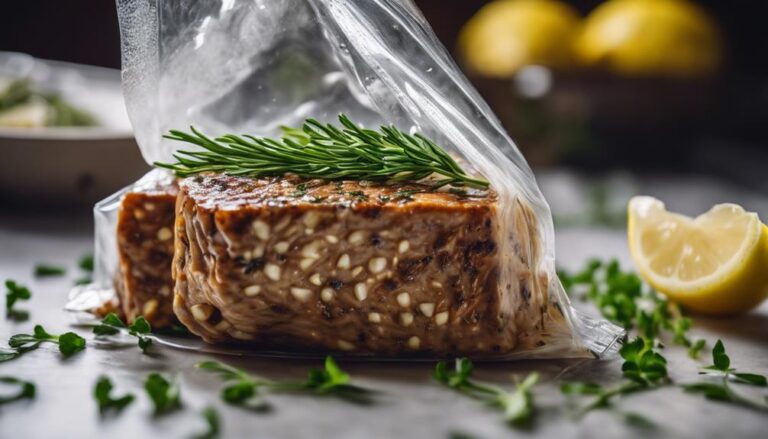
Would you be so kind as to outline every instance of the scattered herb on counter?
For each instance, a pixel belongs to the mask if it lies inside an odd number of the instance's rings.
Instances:
[[[153,404],[154,408],[154,413],[156,416],[168,413],[181,407],[180,388],[175,381],[170,381],[158,373],[152,373],[148,375],[144,385],[146,392]]]
[[[738,372],[731,367],[730,359],[726,353],[722,341],[718,340],[712,351],[713,364],[703,368],[701,373],[718,378],[718,382],[700,382],[682,385],[684,390],[691,393],[699,393],[710,399],[734,404],[760,411],[768,412],[768,397],[763,401],[759,401],[743,396],[735,391],[728,382],[734,382],[762,387],[768,386],[768,381],[765,376],[753,373]]]
[[[738,372],[735,368],[731,368],[730,357],[726,354],[724,346],[721,340],[718,340],[712,350],[713,364],[702,368],[702,373],[722,376],[732,381],[764,387],[768,385],[768,381],[765,376],[759,374]]]
[[[584,269],[573,274],[560,270],[558,274],[564,287],[569,294],[593,302],[604,317],[628,330],[635,329],[642,336],[655,342],[660,338],[662,331],[673,332],[673,343],[687,347],[689,356],[696,358],[707,343],[701,339],[693,341],[687,336],[692,323],[690,319],[682,316],[678,307],[667,300],[645,284],[636,273],[622,271],[619,262],[615,259],[606,263],[595,259],[589,261]]]
[[[324,369],[311,369],[308,378],[304,381],[273,381],[251,376],[248,372],[217,361],[207,361],[199,363],[197,367],[209,372],[217,374],[227,385],[222,391],[222,399],[231,404],[251,408],[262,409],[267,406],[259,394],[259,390],[263,388],[271,391],[288,392],[307,392],[322,395],[332,395],[360,403],[368,403],[370,391],[366,389],[350,384],[350,376],[340,369],[333,357],[329,356],[325,358]]]
[[[66,357],[70,356],[85,349],[86,345],[86,340],[73,332],[69,332],[59,335],[54,335],[49,333],[40,325],[35,325],[33,334],[18,334],[11,337],[8,342],[10,347],[25,352],[35,349],[43,342],[47,342],[57,344],[60,352]]]
[[[484,402],[492,407],[500,409],[504,412],[504,419],[513,426],[520,427],[530,426],[535,412],[531,389],[538,381],[538,374],[534,373],[527,376],[522,382],[518,383],[516,389],[511,393],[486,384],[480,384],[470,380],[473,366],[470,360],[466,358],[456,359],[454,371],[449,370],[447,364],[442,361],[437,364],[433,376],[440,383],[470,397]]]
[[[152,343],[152,339],[147,336],[151,333],[151,326],[143,316],[138,316],[130,326],[126,325],[115,313],[109,313],[101,322],[101,323],[93,328],[93,333],[97,336],[105,336],[114,335],[126,330],[132,336],[136,337],[138,341],[138,345],[145,354]]]
[[[78,262],[78,267],[83,271],[91,273],[94,271],[94,258],[92,254],[88,254],[81,257]]]
[[[221,432],[220,421],[218,413],[213,407],[208,407],[203,410],[201,414],[207,426],[207,430],[200,434],[193,436],[194,439],[215,439],[219,437]]]
[[[604,387],[596,383],[574,382],[561,384],[561,393],[573,396],[577,395],[593,397],[592,401],[577,410],[575,414],[575,418],[580,418],[595,409],[609,407],[614,397],[657,388],[669,383],[666,359],[658,353],[653,350],[653,344],[650,340],[639,337],[626,343],[619,352],[624,360],[622,367],[622,373],[628,380],[611,387]]]
[[[101,376],[94,387],[93,395],[97,402],[101,413],[104,413],[109,410],[114,410],[119,412],[134,401],[134,395],[129,393],[121,397],[114,398],[110,395],[113,389],[113,385],[110,379],[105,376]]]
[[[169,169],[182,177],[208,171],[257,177],[264,176],[279,176],[290,173],[306,178],[318,178],[327,180],[418,181],[436,174],[445,178],[434,181],[434,187],[450,186],[467,186],[483,190],[489,187],[489,181],[468,175],[446,151],[420,134],[411,135],[392,126],[382,126],[378,131],[360,127],[343,114],[339,118],[340,125],[324,124],[308,118],[301,129],[284,128],[282,138],[276,139],[249,136],[225,135],[211,140],[191,126],[191,133],[173,130],[165,138],[195,145],[204,150],[182,150],[174,154],[177,163],[154,163],[159,167]]]
[[[66,274],[66,269],[62,267],[45,264],[40,263],[36,265],[34,269],[34,277],[52,277],[61,276]]]
[[[27,287],[9,279],[5,281],[6,293],[6,316],[11,319],[20,321],[28,319],[29,315],[29,311],[15,309],[14,306],[18,301],[28,301],[31,297],[31,292]]]
[[[0,363],[13,360],[21,356],[25,353],[36,349],[39,347],[39,343],[26,346],[14,348],[0,348]]]
[[[94,269],[94,258],[92,254],[88,254],[81,257],[78,262],[78,266],[85,274],[74,282],[77,285],[83,285],[88,284],[92,282],[92,276]]]
[[[19,387],[18,391],[9,395],[0,395],[0,405],[9,403],[24,399],[31,399],[35,397],[36,393],[36,387],[34,383],[10,376],[0,376],[0,383]]]

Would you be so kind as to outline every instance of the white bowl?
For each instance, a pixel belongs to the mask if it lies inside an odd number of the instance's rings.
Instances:
[[[150,168],[143,160],[133,137],[131,126],[124,106],[119,71],[106,68],[35,59],[23,54],[0,52],[0,76],[29,77],[42,88],[58,93],[70,103],[91,113],[99,122],[99,126],[87,127],[0,128],[0,196],[3,200],[33,206],[62,205],[77,206],[89,205],[137,179]]]

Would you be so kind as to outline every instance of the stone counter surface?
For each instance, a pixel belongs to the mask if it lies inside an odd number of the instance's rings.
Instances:
[[[357,384],[376,390],[374,405],[358,405],[334,398],[297,395],[268,395],[271,410],[261,414],[226,405],[219,399],[220,380],[193,367],[205,358],[215,358],[265,377],[303,379],[309,368],[321,366],[320,361],[247,358],[203,355],[156,345],[147,356],[134,347],[117,349],[96,346],[87,330],[75,329],[90,341],[87,350],[64,360],[53,345],[47,345],[16,360],[0,364],[0,375],[14,375],[37,383],[37,398],[0,406],[0,438],[188,438],[206,429],[200,413],[204,407],[213,406],[220,413],[224,438],[448,438],[459,433],[475,438],[528,437],[579,438],[620,437],[721,438],[763,438],[768,430],[768,414],[705,400],[672,387],[638,394],[619,400],[615,410],[597,410],[578,422],[568,418],[559,388],[560,381],[577,380],[611,383],[620,378],[620,360],[575,360],[525,361],[476,365],[476,378],[512,388],[511,377],[538,370],[543,382],[534,388],[538,413],[531,430],[513,430],[504,424],[499,413],[439,385],[430,378],[435,363],[359,362],[343,361],[341,365]],[[68,290],[77,276],[76,260],[92,250],[90,218],[49,218],[0,212],[0,280],[12,278],[31,287],[33,300],[17,305],[32,312],[28,322],[16,323],[0,318],[0,337],[4,342],[13,333],[30,332],[34,323],[41,323],[52,333],[68,332],[71,317],[62,310]],[[695,318],[693,336],[706,338],[712,344],[721,337],[735,367],[768,375],[768,302],[759,309],[745,316],[723,319]],[[669,192],[670,205],[691,214],[705,209],[714,202],[732,200],[768,218],[768,203],[765,198],[712,182],[691,179],[653,180],[648,184],[630,185],[629,191],[650,193]],[[565,268],[578,269],[587,257],[618,258],[629,268],[624,230],[587,227],[557,230],[558,263]],[[181,384],[183,409],[155,419],[142,385],[146,375],[155,370],[176,376]],[[120,414],[101,417],[91,393],[97,378],[104,374],[112,378],[117,396],[130,391],[138,398]],[[697,380],[697,365],[709,361],[708,350],[699,364],[687,358],[684,350],[670,346],[665,351],[673,379],[679,382]],[[546,175],[542,184],[551,202],[574,197],[572,179],[565,175]],[[33,279],[32,270],[37,262],[68,266],[70,274],[63,278]],[[621,412],[637,412],[654,421],[655,428],[631,426],[622,420]],[[763,397],[768,391],[761,389],[752,396]]]

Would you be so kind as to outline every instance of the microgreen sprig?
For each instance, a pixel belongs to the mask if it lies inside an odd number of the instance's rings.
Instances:
[[[307,119],[301,129],[283,127],[283,138],[277,139],[234,135],[230,134],[211,139],[191,126],[191,133],[172,130],[165,138],[188,143],[201,147],[203,151],[182,150],[175,154],[176,163],[154,163],[159,167],[170,169],[182,177],[203,172],[221,172],[229,174],[258,177],[265,176],[279,176],[290,173],[306,178],[317,178],[329,180],[420,181],[434,174],[445,177],[435,182],[435,187],[450,186],[466,186],[484,190],[490,186],[486,180],[468,175],[447,152],[430,140],[420,134],[411,135],[392,126],[382,126],[379,131],[361,128],[343,114],[339,116],[340,126],[321,123],[313,119]]]
[[[109,313],[101,322],[101,323],[93,328],[93,333],[97,336],[106,336],[115,335],[124,331],[130,335],[136,337],[140,348],[145,353],[152,343],[152,339],[147,336],[151,333],[151,326],[143,316],[138,316],[129,327],[114,313]]]
[[[254,409],[263,409],[267,406],[259,392],[262,389],[275,392],[297,392],[312,393],[318,395],[332,395],[358,403],[370,403],[370,391],[361,387],[350,384],[351,379],[349,375],[341,369],[332,357],[328,356],[325,360],[323,369],[311,369],[306,380],[302,381],[274,381],[252,376],[248,372],[217,361],[207,361],[199,363],[197,367],[211,373],[217,374],[227,385],[222,391],[221,396],[223,400],[231,404]]]
[[[151,373],[146,378],[144,386],[146,392],[153,404],[154,410],[154,414],[158,416],[181,408],[180,388],[177,382],[167,379],[162,375],[158,373]]]
[[[9,279],[5,281],[6,293],[6,316],[11,319],[16,320],[24,320],[28,319],[29,315],[28,311],[13,308],[18,301],[28,301],[31,297],[31,292],[27,287]]]
[[[59,335],[50,334],[40,325],[36,325],[32,334],[18,334],[11,337],[8,343],[11,348],[16,349],[18,356],[25,352],[33,350],[40,346],[41,343],[47,342],[57,344],[60,352],[66,357],[70,356],[85,349],[86,345],[86,340],[73,332],[69,332]]]
[[[572,295],[580,295],[584,299],[593,302],[604,317],[628,329],[636,329],[639,335],[657,343],[664,330],[673,333],[673,343],[688,347],[688,353],[691,358],[696,358],[707,343],[702,339],[694,341],[689,338],[688,334],[693,322],[688,318],[682,316],[678,307],[644,284],[641,278],[634,273],[623,271],[617,259],[606,262],[594,259],[589,261],[584,269],[572,274],[560,270],[558,274],[565,289]]]
[[[215,439],[219,437],[221,432],[221,425],[219,416],[217,411],[212,407],[206,407],[201,413],[203,418],[206,423],[207,428],[205,432],[193,436],[194,439]]]
[[[102,413],[112,410],[119,412],[134,401],[134,395],[129,393],[121,397],[116,398],[111,396],[113,385],[110,379],[105,376],[101,376],[97,381],[94,387],[93,395],[96,400],[99,407],[99,411]]]
[[[0,376],[0,383],[17,386],[20,387],[18,391],[9,395],[0,395],[0,405],[1,405],[17,401],[23,399],[31,399],[35,397],[36,391],[36,387],[34,383],[14,377],[8,376]]]
[[[729,382],[733,382],[762,387],[768,386],[768,379],[761,374],[740,372],[731,367],[730,357],[726,354],[723,342],[719,339],[712,350],[713,364],[702,368],[701,373],[709,376],[718,378],[718,382],[699,382],[681,386],[688,392],[703,394],[706,398],[739,405],[756,410],[768,412],[768,397],[764,403],[745,397],[738,393],[730,386]]]
[[[534,416],[534,404],[531,389],[538,381],[538,374],[534,373],[528,375],[523,381],[518,383],[514,391],[508,392],[487,384],[481,384],[471,380],[473,366],[470,360],[466,358],[456,359],[454,370],[450,370],[445,362],[441,361],[436,366],[432,377],[440,383],[474,399],[482,401],[490,406],[503,411],[505,421],[514,426],[519,427],[529,426]]]
[[[669,383],[666,358],[653,350],[653,344],[650,340],[638,337],[624,344],[620,350],[620,354],[624,360],[622,367],[622,373],[627,380],[611,387],[605,387],[594,383],[574,382],[561,384],[561,392],[567,395],[579,395],[593,397],[592,401],[585,405],[574,413],[578,419],[595,409],[609,407],[615,397],[652,389],[660,387]]]

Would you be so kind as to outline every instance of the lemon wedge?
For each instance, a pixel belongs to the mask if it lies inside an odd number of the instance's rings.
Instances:
[[[639,196],[631,199],[628,208],[628,238],[631,255],[642,277],[657,290],[687,308],[701,313],[713,315],[726,315],[748,310],[756,306],[768,296],[768,228],[760,222],[757,214],[745,211],[742,207],[734,204],[718,204],[707,212],[694,218],[667,211],[663,202],[651,197]]]

